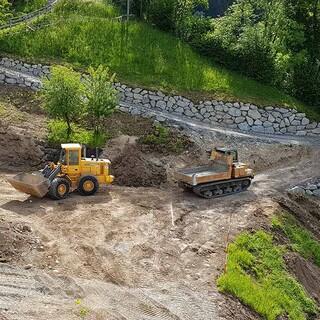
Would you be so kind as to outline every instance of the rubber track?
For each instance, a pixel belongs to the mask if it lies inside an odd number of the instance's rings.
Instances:
[[[234,179],[226,181],[221,181],[203,184],[196,186],[192,188],[193,192],[199,196],[208,199],[212,199],[230,195],[235,194],[246,191],[250,186],[251,184],[251,177],[246,177],[244,178]],[[218,186],[222,189],[224,193],[220,195],[216,195],[208,196],[205,195],[204,192],[209,191],[216,190],[217,185]],[[230,187],[234,187],[235,186],[241,186],[241,190],[229,192],[226,192],[225,189]],[[246,181],[248,181],[248,185],[244,187],[241,184]]]

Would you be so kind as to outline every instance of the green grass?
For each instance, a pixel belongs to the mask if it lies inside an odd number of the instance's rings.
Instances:
[[[251,307],[268,320],[276,320],[280,315],[287,316],[291,320],[299,320],[306,319],[315,315],[318,311],[314,301],[309,298],[301,285],[286,271],[283,256],[283,248],[273,244],[272,236],[263,231],[259,231],[253,234],[245,233],[239,236],[233,243],[229,245],[227,267],[226,271],[218,280],[218,286],[222,291],[231,293],[240,299],[244,303]]]
[[[295,251],[302,255],[303,257],[312,261],[320,268],[320,244],[313,236],[309,231],[299,225],[293,217],[287,214],[284,214],[273,218],[272,223],[274,228],[282,230],[290,242],[291,248]]]
[[[23,28],[17,28],[15,32],[0,32],[0,44],[1,52],[33,61],[42,61],[60,63],[68,63],[81,69],[91,65],[96,66],[100,64],[108,65],[112,71],[117,73],[119,79],[125,83],[140,86],[159,89],[169,93],[179,93],[192,98],[196,97],[200,99],[213,98],[234,101],[252,102],[261,105],[277,105],[295,108],[308,114],[311,118],[320,119],[320,112],[314,111],[290,96],[284,94],[275,88],[262,84],[221,67],[198,55],[187,45],[171,35],[159,31],[144,23],[130,22],[127,29],[125,24],[109,19],[119,14],[105,1],[86,0],[77,0],[72,2],[62,2],[48,19],[52,25],[33,32],[25,32]]]

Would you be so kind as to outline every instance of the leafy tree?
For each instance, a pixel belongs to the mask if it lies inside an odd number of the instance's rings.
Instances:
[[[45,102],[45,108],[49,115],[54,118],[62,120],[67,123],[67,135],[69,139],[72,130],[71,125],[72,122],[77,120],[83,113],[84,109],[84,101],[83,97],[84,93],[84,86],[81,81],[81,75],[69,68],[61,66],[56,66],[51,68],[51,75],[50,79],[44,79],[44,87],[43,94]]]
[[[96,69],[89,67],[89,74],[85,80],[85,91],[87,111],[89,117],[94,127],[94,130],[96,134],[100,133],[102,129],[102,120],[113,113],[118,103],[118,95],[117,91],[113,87],[113,83],[115,78],[115,74],[110,75],[108,68],[101,65]]]
[[[186,25],[186,22],[192,18],[196,8],[200,6],[204,7],[208,7],[208,0],[175,0],[174,12],[174,16],[175,30],[176,34],[183,37],[183,34],[187,31],[186,26],[188,26],[188,22]]]
[[[208,0],[134,0],[132,7],[135,13],[139,16],[144,18],[162,30],[172,32],[179,36],[182,36],[190,22],[189,20],[192,18],[195,11],[198,6],[208,7]]]
[[[5,23],[10,16],[11,16],[10,11],[10,6],[11,4],[7,1],[9,0],[0,0],[0,24],[1,24]]]
[[[299,98],[311,104],[320,105],[319,87],[320,83],[320,0],[236,0],[230,7],[225,16],[214,20],[212,30],[207,31],[205,35],[202,35],[200,45],[196,43],[196,48],[223,64],[259,80],[278,86]]]

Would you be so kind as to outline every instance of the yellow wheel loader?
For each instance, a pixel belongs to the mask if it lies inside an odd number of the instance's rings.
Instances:
[[[248,168],[247,164],[239,162],[237,149],[217,148],[209,151],[210,155],[210,163],[208,166],[204,166],[191,168],[186,168],[179,170],[175,173],[175,178],[181,187],[192,191],[199,196],[208,199],[220,197],[237,193],[247,190],[251,184],[251,181],[254,177],[253,169]]]
[[[41,198],[47,195],[53,199],[63,199],[71,192],[76,190],[82,195],[87,196],[95,194],[101,185],[107,185],[112,183],[114,178],[110,173],[110,161],[106,159],[99,159],[98,155],[86,159],[86,149],[79,144],[71,143],[61,145],[61,152],[58,164],[50,163],[42,170],[38,172],[28,173],[21,173],[11,178],[7,178],[8,182],[16,189],[30,195]],[[81,155],[83,151],[84,156]]]

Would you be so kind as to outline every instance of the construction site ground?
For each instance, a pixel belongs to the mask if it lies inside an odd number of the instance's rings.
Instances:
[[[227,133],[219,134],[182,130],[193,142],[193,146],[179,155],[154,152],[143,152],[137,142],[137,129],[142,123],[135,119],[136,125],[130,124],[129,116],[125,116],[128,122],[127,129],[107,143],[104,154],[114,161],[121,180],[91,197],[82,197],[74,192],[66,200],[35,199],[14,190],[6,181],[6,177],[24,170],[28,162],[27,157],[16,168],[9,159],[11,150],[18,155],[34,149],[28,139],[33,136],[40,140],[39,129],[46,120],[40,115],[29,125],[10,122],[4,135],[10,135],[10,141],[18,141],[19,147],[5,144],[3,139],[0,146],[0,320],[39,320],[104,319],[113,320],[172,319],[176,320],[259,319],[258,315],[232,297],[219,292],[215,280],[224,270],[226,258],[226,246],[240,232],[264,227],[277,210],[282,210],[279,202],[290,203],[285,190],[320,173],[320,146],[293,145],[285,140],[280,143],[259,140],[254,137],[235,137]],[[174,169],[187,165],[201,164],[206,161],[206,148],[218,145],[238,147],[241,160],[248,161],[257,173],[252,186],[247,192],[217,199],[205,200],[179,188],[172,178]],[[30,116],[21,108],[16,106],[26,117]],[[20,137],[15,137],[16,127]],[[132,187],[139,178],[139,183]]]

